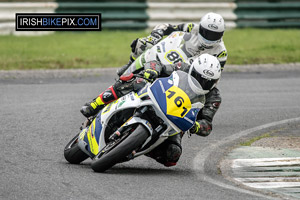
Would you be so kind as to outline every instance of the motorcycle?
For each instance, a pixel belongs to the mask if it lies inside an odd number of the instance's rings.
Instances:
[[[71,163],[76,164],[80,163],[90,157],[92,160],[91,167],[96,172],[104,172],[116,164],[121,162],[128,161],[142,155],[149,153],[156,147],[165,141],[169,137],[189,130],[194,124],[200,109],[204,106],[205,100],[205,94],[200,85],[193,77],[182,71],[175,71],[168,77],[156,79],[153,83],[148,83],[138,93],[132,92],[107,105],[96,116],[88,118],[82,127],[81,132],[72,139],[66,146],[64,150],[64,155],[66,160]]]

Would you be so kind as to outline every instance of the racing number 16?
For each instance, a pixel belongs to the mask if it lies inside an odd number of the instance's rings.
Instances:
[[[182,114],[181,112],[181,117],[183,117],[186,113],[188,110],[187,108],[183,106],[183,108],[182,105],[184,103],[184,99],[180,96],[176,96],[178,97],[174,97],[174,102],[175,104],[178,108],[182,107],[183,110]],[[176,93],[176,92],[169,90],[168,91],[170,94],[166,97],[169,99],[171,99]]]

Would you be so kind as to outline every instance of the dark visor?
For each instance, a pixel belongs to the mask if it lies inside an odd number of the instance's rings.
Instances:
[[[210,41],[216,41],[221,39],[223,35],[224,32],[216,32],[209,30],[205,28],[200,25],[199,30],[200,35],[206,39]]]
[[[206,79],[201,76],[201,74],[196,72],[195,68],[194,67],[191,73],[191,74],[200,84],[202,88],[202,89],[206,90],[210,90],[218,80],[211,79],[211,80]]]

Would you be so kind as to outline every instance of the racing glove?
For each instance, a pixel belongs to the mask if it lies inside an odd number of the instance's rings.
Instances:
[[[163,36],[163,31],[159,29],[160,30],[153,30],[149,36],[142,38],[138,38],[134,40],[133,41],[130,46],[131,48],[132,53],[136,53],[142,54],[138,52],[137,51],[141,50],[141,52],[142,52],[156,44],[162,39],[164,35]],[[147,43],[151,44],[150,47]]]
[[[159,29],[157,30],[153,30],[149,36],[148,36],[146,41],[151,44],[154,45],[158,43],[163,37],[164,35],[163,36],[163,31]]]
[[[151,48],[153,45],[151,43],[147,42],[147,38],[138,38],[134,40],[131,44],[131,52],[132,50],[130,57],[130,59],[132,62],[139,56],[147,49]]]
[[[206,137],[207,136],[211,133],[212,128],[210,124],[205,121],[207,120],[198,120],[200,121],[196,121],[193,127],[189,130],[191,134],[196,134],[200,136]]]
[[[152,81],[153,81],[157,78],[158,78],[159,73],[155,70],[153,69],[146,69],[144,72],[144,78],[149,80]]]

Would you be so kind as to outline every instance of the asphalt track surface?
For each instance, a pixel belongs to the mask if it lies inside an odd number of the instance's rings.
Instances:
[[[114,77],[113,73],[100,74],[96,77],[53,79],[0,79],[0,135],[1,159],[0,168],[1,176],[0,199],[121,199],[125,200],[140,199],[207,199],[214,200],[221,199],[225,200],[240,199],[246,200],[255,199],[269,199],[266,197],[233,189],[223,185],[235,186],[223,178],[219,173],[217,165],[223,154],[223,149],[211,155],[210,162],[202,163],[205,170],[198,170],[195,160],[199,152],[204,152],[219,141],[230,137],[244,130],[270,123],[300,116],[300,70],[254,73],[224,73],[219,86],[223,99],[220,109],[215,117],[212,135],[206,138],[195,136],[183,138],[183,154],[176,167],[167,168],[144,156],[129,162],[117,165],[105,173],[94,173],[90,167],[90,159],[80,165],[69,164],[64,160],[63,153],[64,147],[68,142],[79,130],[80,125],[84,118],[79,111],[80,107],[110,85]]]

